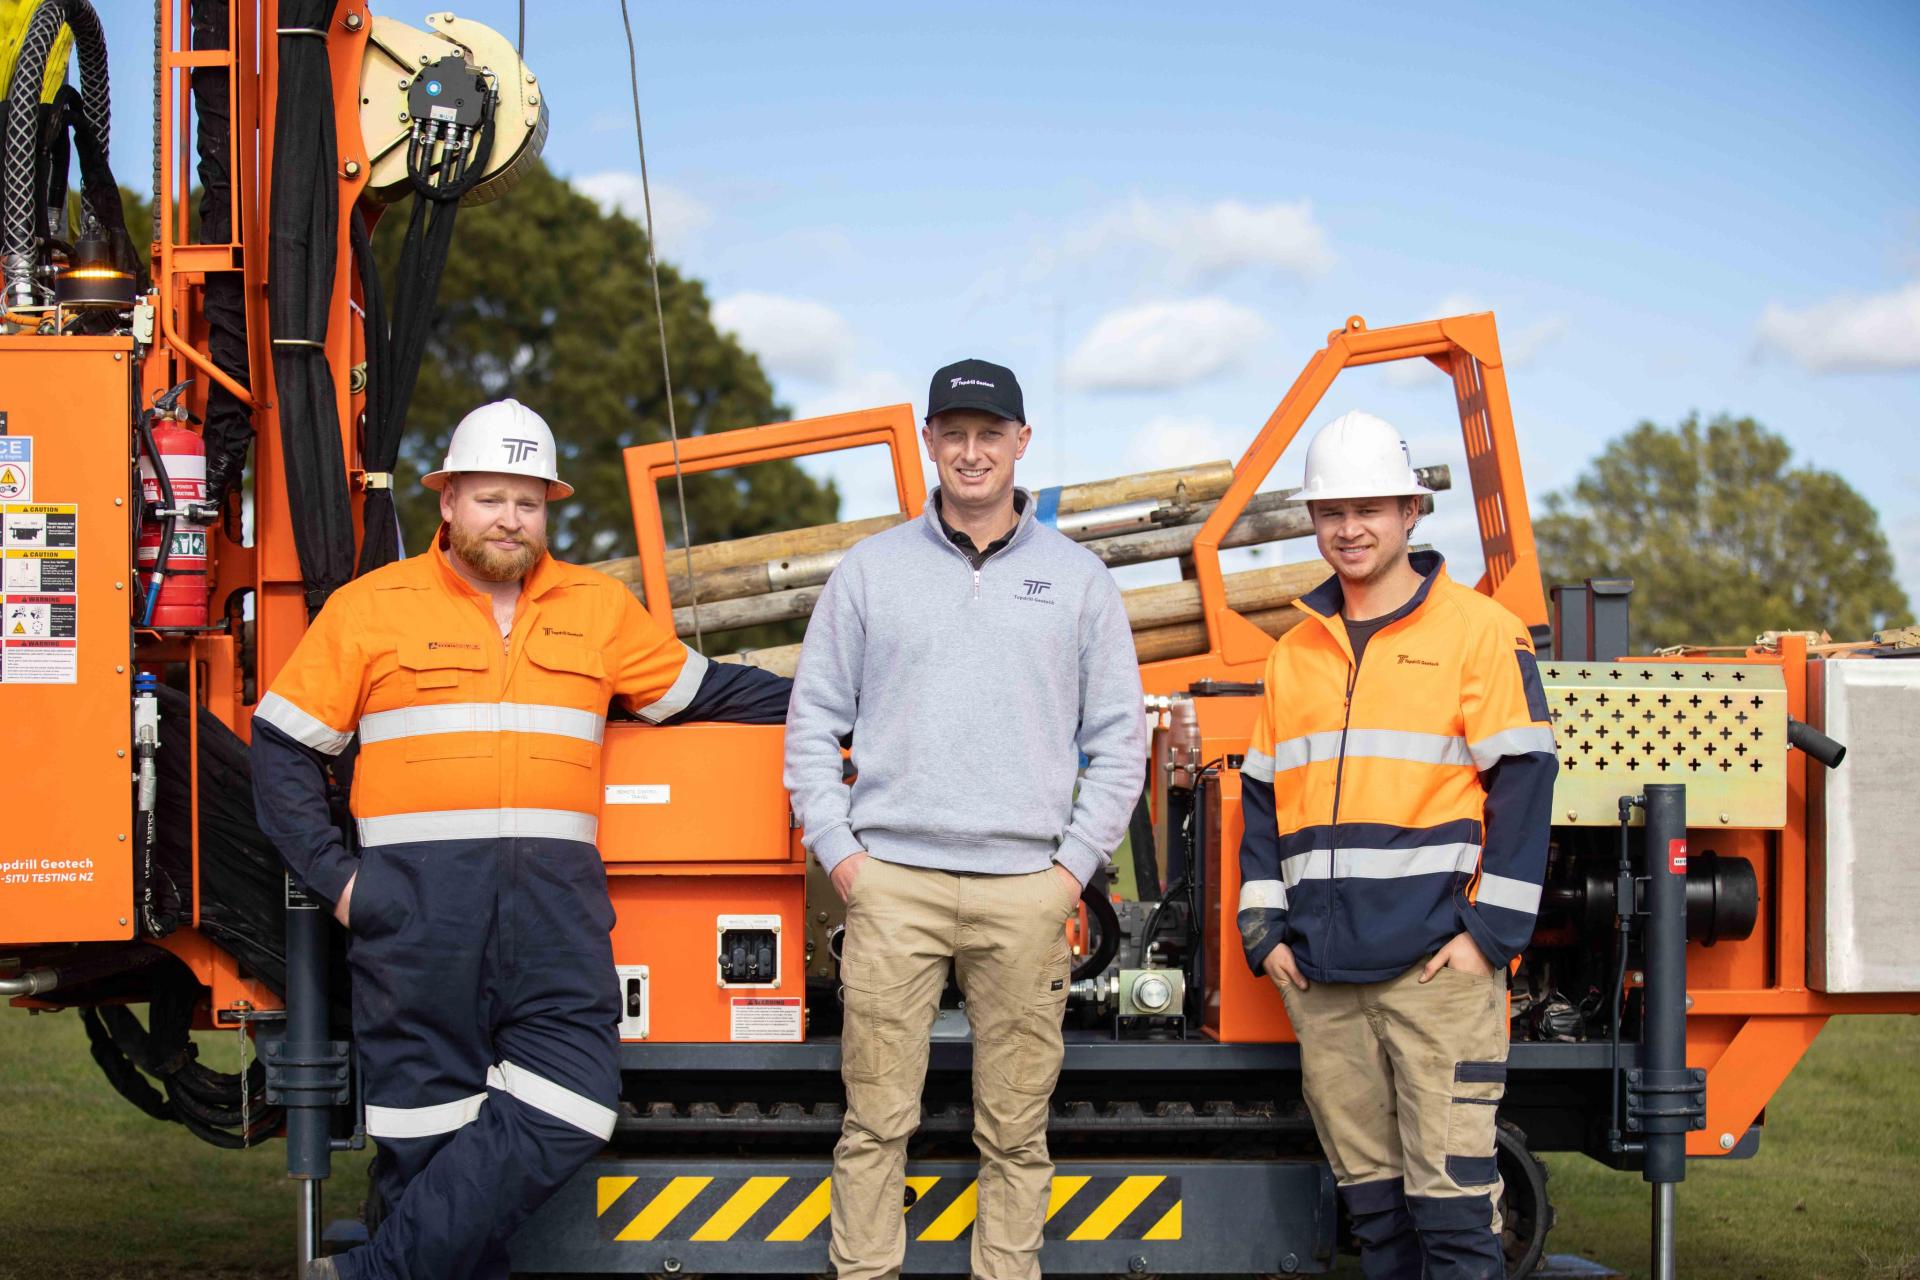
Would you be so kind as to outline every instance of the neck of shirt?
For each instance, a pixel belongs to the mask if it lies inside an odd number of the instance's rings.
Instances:
[[[1018,530],[1021,516],[1024,512],[1026,500],[1024,495],[1016,490],[1013,497],[1014,513],[1013,523],[1004,534],[990,542],[984,549],[979,548],[968,533],[955,529],[945,518],[941,496],[937,491],[935,497],[936,516],[945,536],[966,555],[972,566],[977,569],[990,557],[1006,547]]]

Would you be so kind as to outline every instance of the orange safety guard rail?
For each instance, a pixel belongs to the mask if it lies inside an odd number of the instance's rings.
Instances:
[[[925,484],[917,450],[917,429],[911,404],[901,404],[848,413],[689,437],[678,442],[678,471],[689,474],[874,445],[889,447],[900,512],[909,519],[920,516],[925,500]],[[675,624],[667,579],[667,545],[656,483],[676,474],[675,445],[669,441],[626,448],[624,454],[645,602],[655,619],[672,632]]]

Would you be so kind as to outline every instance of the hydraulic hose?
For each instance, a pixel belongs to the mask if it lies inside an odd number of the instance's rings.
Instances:
[[[5,300],[8,305],[33,305],[36,301],[33,191],[39,117],[38,106],[49,58],[63,25],[72,30],[80,69],[83,112],[102,154],[108,152],[110,121],[107,50],[99,19],[88,0],[49,0],[35,11],[24,34],[7,95],[8,110],[5,137],[0,142],[0,267],[4,268]],[[107,226],[104,201],[118,201],[118,190],[83,189],[83,222]]]

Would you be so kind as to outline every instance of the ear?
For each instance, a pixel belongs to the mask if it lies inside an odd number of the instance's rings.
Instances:
[[[1032,437],[1032,426],[1023,423],[1019,426],[1016,436],[1016,444],[1015,459],[1018,460],[1023,457]]]
[[[1402,497],[1402,515],[1406,534],[1410,535],[1416,526],[1420,518],[1420,498],[1416,496]]]
[[[935,452],[935,435],[931,420],[923,425],[920,433],[929,461],[938,462]]]
[[[439,504],[441,517],[444,522],[451,523],[453,515],[459,476],[449,476],[439,495]]]

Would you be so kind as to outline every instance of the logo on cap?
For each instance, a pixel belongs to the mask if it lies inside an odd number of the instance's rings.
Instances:
[[[995,388],[995,384],[984,380],[955,377],[950,380],[950,389],[962,386],[983,386],[991,389]]]
[[[505,438],[502,442],[508,453],[508,463],[519,463],[539,450],[536,440],[517,438]]]

